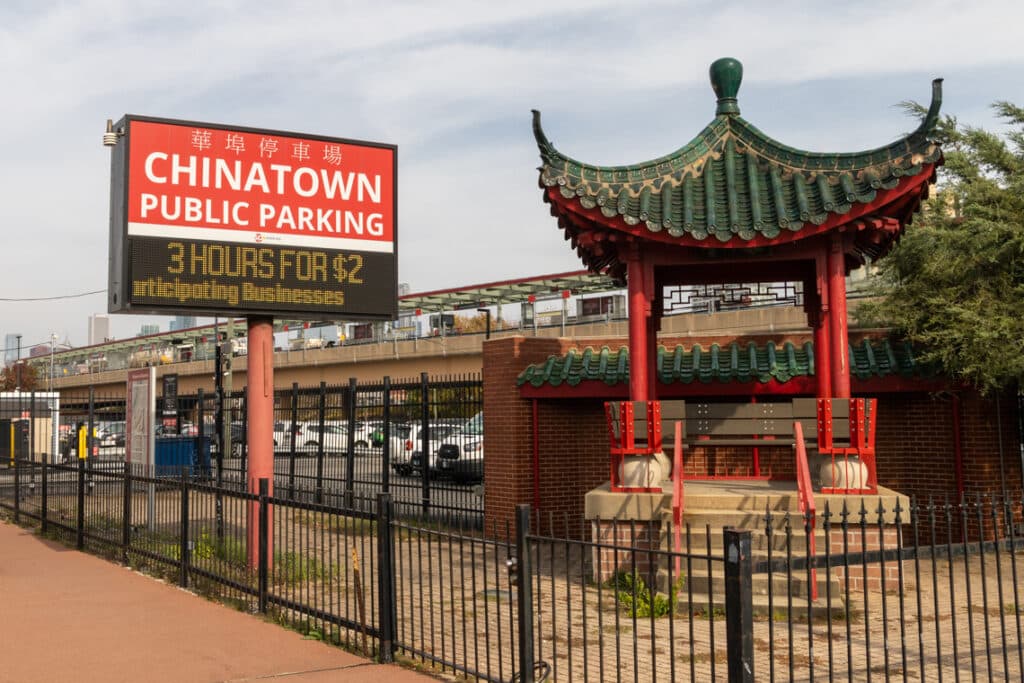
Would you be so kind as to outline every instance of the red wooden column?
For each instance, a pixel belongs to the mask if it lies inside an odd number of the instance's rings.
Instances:
[[[247,410],[248,492],[259,494],[259,480],[264,477],[269,480],[268,495],[273,495],[274,462],[273,435],[274,416],[273,411],[273,322],[271,318],[255,317],[248,318],[247,384]],[[259,502],[251,501],[248,505],[248,563],[250,568],[257,568],[258,562]],[[272,530],[268,537],[268,558],[273,556]],[[268,510],[268,523],[273,530],[272,519]]]
[[[832,393],[835,398],[850,398],[850,388],[849,347],[845,279],[845,265],[842,235],[834,234],[831,239],[828,255],[828,291],[829,313],[829,331],[831,342]]]
[[[648,322],[651,298],[647,290],[644,264],[638,248],[632,248],[628,256],[627,265],[627,285],[629,316],[630,400],[645,401],[649,399],[648,372]]]
[[[650,314],[648,318],[647,332],[648,352],[648,369],[647,378],[648,384],[649,400],[657,400],[657,334],[660,328],[660,306],[658,301],[652,302],[649,299],[650,307]]]
[[[832,384],[830,319],[828,275],[828,248],[827,243],[816,259],[816,287],[817,301],[813,302],[812,309],[808,311],[808,321],[813,331],[815,374],[817,398],[832,398]]]

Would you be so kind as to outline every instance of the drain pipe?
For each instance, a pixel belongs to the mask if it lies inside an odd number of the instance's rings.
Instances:
[[[952,411],[954,447],[954,458],[955,478],[958,501],[963,501],[965,492],[963,466],[962,438],[961,431],[961,400],[959,394],[953,394],[951,403]]]
[[[1007,499],[1007,492],[1006,475],[1004,454],[1002,429],[1001,408],[1000,393],[996,393],[996,410],[997,432],[997,443],[1000,473],[1001,493],[1004,503]]]

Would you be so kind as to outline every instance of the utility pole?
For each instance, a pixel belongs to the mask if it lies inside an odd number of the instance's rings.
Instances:
[[[21,333],[16,335],[17,343],[17,353],[15,366],[16,380],[16,391],[20,391],[22,382],[22,372],[20,356],[21,350],[21,341],[22,337]]]

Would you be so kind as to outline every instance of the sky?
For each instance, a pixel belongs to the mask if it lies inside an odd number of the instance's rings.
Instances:
[[[100,143],[106,121],[128,113],[390,143],[398,146],[398,280],[419,292],[582,269],[545,205],[537,182],[538,151],[531,130],[530,109],[541,110],[545,132],[558,149],[574,158],[601,165],[633,164],[669,153],[689,142],[714,117],[715,99],[708,82],[708,66],[719,57],[734,57],[745,65],[738,101],[743,117],[781,143],[812,151],[860,151],[885,144],[917,127],[898,105],[906,100],[928,103],[933,77],[945,78],[943,110],[966,124],[1001,130],[990,105],[1000,99],[1024,105],[1024,3],[1008,1],[796,2],[537,0],[416,2],[278,1],[197,2],[4,0],[0,5],[0,125],[7,132],[0,156],[0,254],[0,334],[21,333],[23,349],[57,338],[84,346],[89,315],[105,312],[109,242],[110,151]],[[115,315],[110,322],[115,338],[133,337],[146,322],[167,330],[167,317]]]

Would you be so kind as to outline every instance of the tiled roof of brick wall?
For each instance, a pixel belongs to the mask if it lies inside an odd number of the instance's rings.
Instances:
[[[725,346],[713,344],[707,349],[698,344],[688,348],[678,345],[670,349],[659,345],[657,355],[657,373],[661,383],[767,382],[773,379],[783,383],[795,377],[815,375],[813,343],[809,341],[799,345],[788,342],[778,345],[772,342],[762,344],[734,342]],[[611,386],[629,381],[629,352],[626,346],[614,349],[605,346],[598,349],[587,347],[581,350],[572,349],[563,356],[551,356],[543,363],[530,365],[517,378],[518,386],[530,383],[533,387],[566,385],[575,386],[584,381],[599,381]],[[866,339],[850,346],[851,374],[861,379],[894,375],[905,377],[930,377],[934,375],[932,368],[919,364],[909,343],[886,339]]]

